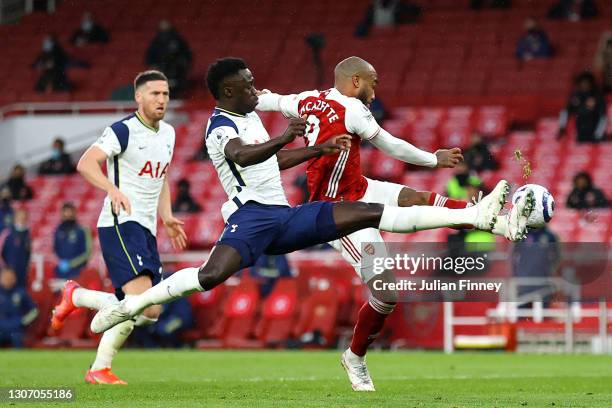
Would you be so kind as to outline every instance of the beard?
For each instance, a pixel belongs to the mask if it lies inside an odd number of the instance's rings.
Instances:
[[[370,102],[366,91],[367,90],[364,89],[360,90],[357,96],[357,100],[358,98],[365,106],[369,107]]]

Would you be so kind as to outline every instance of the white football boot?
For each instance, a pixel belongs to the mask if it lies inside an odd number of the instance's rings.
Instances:
[[[498,215],[503,208],[510,190],[510,184],[505,180],[501,180],[489,194],[479,199],[479,200],[476,204],[469,208],[477,209],[477,215],[473,226],[477,229],[487,231],[491,231],[494,227],[497,221]]]
[[[90,324],[91,331],[95,333],[101,333],[124,321],[128,320],[132,318],[125,305],[127,299],[123,299],[122,301],[108,305],[97,312]]]
[[[523,240],[527,236],[528,230],[527,225],[528,219],[535,208],[535,200],[534,193],[530,188],[516,203],[510,211],[509,213],[504,216],[500,216],[493,230],[493,233],[504,236],[509,240],[515,242]]]
[[[376,390],[368,371],[364,358],[360,359],[351,352],[349,347],[342,355],[341,360],[341,365],[344,367],[352,386],[353,391],[372,392]]]

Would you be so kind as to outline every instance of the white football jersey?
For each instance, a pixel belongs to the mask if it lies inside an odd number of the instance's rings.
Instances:
[[[93,145],[104,151],[107,156],[107,176],[131,202],[131,214],[129,215],[122,209],[117,217],[113,214],[109,197],[105,198],[102,210],[98,222],[98,227],[109,227],[129,221],[134,221],[146,228],[155,236],[156,234],[158,201],[173,153],[175,140],[175,132],[173,127],[164,121],[160,121],[158,130],[149,126],[135,113],[121,120],[106,128],[101,136]]]
[[[225,221],[240,206],[248,201],[253,201],[263,204],[289,206],[281,182],[280,172],[276,155],[274,155],[264,162],[253,165],[242,167],[226,158],[224,150],[227,143],[232,139],[239,137],[244,144],[255,144],[267,142],[270,138],[258,115],[254,111],[244,116],[216,108],[208,122],[205,134],[208,153],[215,167],[222,185],[229,199],[222,207],[222,214]]]

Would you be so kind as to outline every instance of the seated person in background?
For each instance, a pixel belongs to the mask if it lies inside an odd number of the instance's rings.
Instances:
[[[20,209],[15,211],[13,219],[13,223],[5,240],[2,249],[2,258],[5,264],[11,268],[16,273],[17,279],[17,286],[27,287],[28,274],[31,254],[31,240],[28,225],[28,220],[27,211]]]
[[[607,124],[606,111],[606,101],[597,84],[595,76],[591,72],[585,71],[578,75],[574,81],[574,87],[568,101],[567,106],[560,114],[559,121],[559,138],[564,137],[569,118],[572,114],[576,116],[575,124],[577,133],[577,142],[597,142],[604,139]]]
[[[58,137],[53,141],[51,157],[40,165],[38,174],[45,175],[70,174],[75,173],[76,169],[69,154],[64,151],[65,145],[64,140]]]
[[[33,198],[33,192],[30,186],[27,185],[25,179],[25,168],[21,165],[17,163],[12,170],[9,178],[4,185],[3,188],[8,188],[10,192],[12,200],[28,200]]]
[[[251,277],[257,280],[262,298],[267,297],[272,291],[277,280],[284,277],[292,277],[291,269],[288,262],[286,255],[269,255],[265,254],[259,257],[249,272]]]
[[[368,35],[370,30],[373,26],[380,27],[389,27],[401,24],[415,23],[420,19],[422,12],[421,7],[407,1],[397,0],[373,0],[370,6],[367,10],[363,21],[357,27],[355,33],[355,37],[364,37]]]
[[[3,187],[0,191],[0,234],[5,228],[9,228],[12,224],[13,216],[13,210],[11,202],[11,195],[10,191],[7,187]]]
[[[515,54],[518,59],[526,61],[538,58],[550,58],[552,55],[552,48],[547,34],[538,24],[534,18],[528,18],[524,24],[524,33],[518,41]]]
[[[471,138],[471,143],[464,153],[465,162],[470,170],[478,172],[485,170],[494,170],[498,168],[498,164],[496,160],[487,145],[483,140],[481,134],[474,132]]]
[[[597,17],[598,13],[597,7],[594,0],[560,0],[550,8],[548,12],[548,18],[555,19],[577,21]]]
[[[183,178],[178,181],[177,186],[177,195],[174,203],[171,209],[175,212],[196,213],[201,211],[201,206],[195,201],[191,195],[190,190],[190,184],[187,179]]]
[[[168,78],[171,91],[180,91],[185,87],[187,77],[192,61],[192,53],[187,42],[171,24],[166,20],[162,20],[159,24],[158,30],[156,35],[150,44],[146,52],[145,63],[153,69],[157,69],[163,72]]]
[[[17,348],[23,348],[23,343],[25,330],[28,325],[34,321],[38,314],[36,306],[28,294],[25,288],[17,285],[17,278],[15,273],[10,267],[5,267],[0,270],[0,347],[8,345]]]
[[[612,92],[612,31],[608,31],[603,34],[599,49],[596,56],[595,65],[597,72],[601,74],[603,91],[604,93],[608,93]]]
[[[39,71],[40,75],[35,86],[35,90],[39,92],[69,91],[72,87],[67,77],[66,70],[69,63],[69,58],[61,46],[57,42],[54,36],[48,35],[43,38],[42,49],[32,66]]]
[[[609,207],[609,203],[603,191],[593,186],[591,176],[586,172],[579,172],[574,178],[574,187],[569,196],[567,202],[567,207],[575,209],[605,208]]]
[[[68,202],[63,205],[61,212],[62,221],[58,226],[55,232],[54,241],[54,251],[59,261],[55,269],[56,278],[67,279],[74,279],[79,276],[82,269],[86,266],[91,254],[91,235],[89,229],[80,225],[77,221],[76,216],[76,209],[72,203]]]
[[[468,193],[469,187],[478,187],[482,185],[480,178],[476,175],[470,172],[470,170],[465,162],[460,162],[455,168],[455,175],[447,182],[447,193],[448,197],[453,199],[470,200],[471,198]]]
[[[106,30],[94,21],[91,13],[87,12],[83,14],[80,28],[75,30],[71,38],[71,43],[76,46],[82,46],[91,43],[107,43],[109,38]]]

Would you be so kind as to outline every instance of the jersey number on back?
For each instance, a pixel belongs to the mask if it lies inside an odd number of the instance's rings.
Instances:
[[[318,137],[320,129],[319,125],[320,121],[315,115],[309,115],[306,120],[306,131],[304,136],[308,146],[314,146]]]

